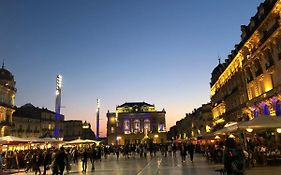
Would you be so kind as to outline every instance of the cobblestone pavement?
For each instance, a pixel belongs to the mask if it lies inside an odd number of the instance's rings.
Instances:
[[[176,157],[170,156],[165,157],[158,155],[152,158],[151,159],[149,155],[146,159],[137,157],[135,158],[126,159],[122,157],[118,160],[116,160],[116,157],[112,155],[107,158],[109,159],[103,159],[101,162],[97,161],[95,165],[95,169],[92,173],[90,161],[88,164],[88,168],[86,173],[82,173],[82,167],[81,162],[77,164],[71,164],[72,169],[68,174],[72,175],[77,174],[84,174],[107,175],[184,175],[219,175],[219,172],[214,171],[223,167],[223,165],[216,164],[210,163],[204,157],[200,155],[195,155],[193,163],[188,159],[184,162],[181,161],[179,154]],[[245,175],[281,175],[281,166],[276,166],[270,167],[266,166],[264,167],[258,167],[252,168],[246,171]],[[35,173],[33,172],[26,173],[22,170],[18,171],[14,170],[6,173],[7,174],[32,175]],[[47,174],[51,174],[50,169]]]

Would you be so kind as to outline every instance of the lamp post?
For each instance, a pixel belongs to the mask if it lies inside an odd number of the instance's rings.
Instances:
[[[116,108],[116,117],[115,115],[116,119],[116,121],[115,119],[116,123],[115,132],[116,133],[115,140],[117,146],[118,144],[118,112]]]

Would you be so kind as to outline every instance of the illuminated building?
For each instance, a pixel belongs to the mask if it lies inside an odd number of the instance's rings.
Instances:
[[[11,135],[10,134],[13,127],[13,120],[12,115],[15,110],[14,103],[15,96],[17,91],[15,87],[16,82],[15,81],[13,76],[9,71],[4,68],[4,62],[0,71],[0,126],[1,136]]]
[[[141,143],[146,139],[151,139],[155,143],[162,143],[166,142],[166,126],[165,115],[166,113],[164,109],[161,111],[156,111],[155,106],[144,102],[135,102],[131,103],[125,103],[122,105],[116,107],[116,112],[111,114],[108,110],[107,117],[108,121],[107,122],[107,132],[108,144],[118,144],[122,145],[127,144],[137,144]]]
[[[45,137],[53,137],[53,135],[56,123],[56,113],[47,109],[48,108],[42,108],[36,107],[29,103],[24,105],[19,108],[16,108],[15,112],[13,114],[13,121],[14,125],[11,135],[23,138],[27,138],[34,137],[32,138]],[[64,125],[64,115],[60,115],[60,120],[58,123],[60,130],[58,138],[62,138],[63,137],[64,129],[63,131]]]
[[[251,17],[249,25],[241,25],[241,40],[239,44],[235,45],[235,49],[231,51],[231,53],[225,61],[225,63],[219,63],[212,73],[211,84],[211,96],[213,119],[213,125],[215,129],[222,127],[226,122],[235,121],[247,120],[260,115],[281,115],[280,105],[281,95],[281,80],[280,76],[281,72],[281,35],[280,26],[281,22],[280,17],[281,13],[281,0],[267,0],[263,3],[261,3],[255,16]]]
[[[87,123],[85,120],[84,124],[81,120],[67,120],[69,121],[64,121],[64,129],[65,127],[64,134],[64,141],[74,140],[79,138],[82,139],[89,139],[94,140],[95,138],[95,133],[92,131],[90,123]],[[72,128],[70,129],[65,129],[67,128]]]

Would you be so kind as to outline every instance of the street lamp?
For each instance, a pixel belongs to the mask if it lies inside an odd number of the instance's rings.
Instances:
[[[118,145],[118,112],[116,108],[116,117],[115,115],[116,119],[116,121],[115,119],[116,123],[115,131],[116,133],[116,138],[115,136],[116,145]]]
[[[155,141],[157,144],[157,140],[159,136],[160,135],[155,134],[157,135],[154,135]]]
[[[246,131],[251,133],[253,130],[252,128],[247,128]]]

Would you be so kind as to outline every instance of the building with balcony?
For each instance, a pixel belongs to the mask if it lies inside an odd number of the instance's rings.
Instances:
[[[14,76],[6,69],[5,68],[3,63],[1,70],[0,68],[0,136],[3,136],[10,135],[13,127],[13,119],[12,117],[14,110],[15,112],[14,101],[17,89],[15,87],[16,81],[15,83]]]
[[[36,107],[29,103],[24,105],[19,108],[16,108],[14,113],[13,114],[13,122],[14,126],[12,130],[11,135],[23,138],[28,138],[32,137],[36,138],[41,137],[53,137],[53,133],[56,122],[56,116],[55,118],[56,113],[47,109],[48,108],[42,108]],[[61,115],[59,124],[61,129],[59,138],[63,138],[64,119],[64,115]]]
[[[280,18],[281,14],[281,0],[266,0],[259,5],[257,13],[250,20],[249,25],[241,25],[241,41],[235,47],[224,63],[221,63],[213,70],[211,80],[211,97],[213,120],[213,126],[214,130],[221,128],[228,122],[246,120],[262,115],[281,115],[280,103],[281,97],[281,80],[280,76],[281,70],[281,30],[280,26],[281,22]]]
[[[170,140],[183,140],[192,138],[196,138],[207,133],[208,132],[210,132],[210,128],[212,124],[212,118],[213,120],[211,108],[211,103],[207,103],[198,108],[193,110],[192,113],[187,113],[185,117],[185,118],[182,119],[176,122],[176,125],[172,126],[167,134],[167,138]]]
[[[154,105],[149,104],[144,102],[132,102],[130,103],[125,103],[121,105],[116,107],[116,112],[109,112],[108,110],[107,117],[107,132],[108,144],[122,144],[120,145],[129,144],[138,144],[142,142],[146,139],[151,139],[155,143],[162,143],[166,142],[166,124],[165,115],[166,113],[164,109],[161,111],[157,111]]]

